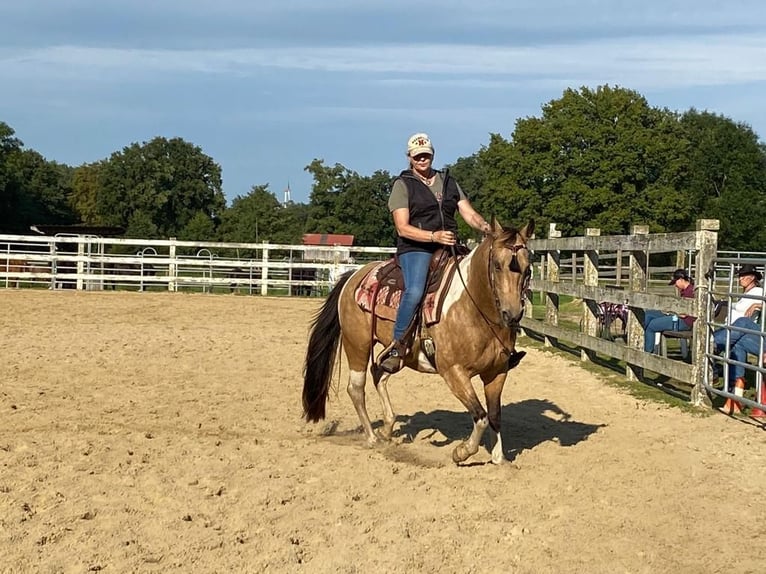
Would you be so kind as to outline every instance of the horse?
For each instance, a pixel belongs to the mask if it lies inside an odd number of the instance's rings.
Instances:
[[[26,260],[6,258],[2,258],[0,261],[0,272],[10,273],[8,274],[22,273],[27,271],[27,265]],[[5,282],[6,286],[12,286],[19,289],[22,280],[18,277],[14,278],[6,277]]]
[[[485,430],[489,427],[495,439],[491,452],[491,462],[500,464],[505,461],[501,437],[501,397],[508,371],[516,365],[524,353],[515,351],[516,333],[524,312],[525,296],[531,275],[531,259],[527,243],[534,230],[534,221],[530,220],[522,229],[504,228],[493,219],[492,228],[479,245],[460,261],[445,296],[440,320],[428,328],[428,335],[435,350],[432,362],[421,346],[418,332],[404,363],[406,367],[421,372],[439,374],[472,416],[473,428],[469,437],[454,448],[451,459],[458,465],[477,453]],[[391,439],[396,418],[387,391],[388,374],[384,374],[372,363],[373,382],[383,406],[383,425],[374,432],[366,407],[365,398],[366,370],[371,361],[375,343],[390,345],[393,335],[393,322],[375,317],[361,308],[354,297],[357,288],[377,261],[341,276],[312,320],[303,371],[304,381],[302,394],[303,416],[309,423],[324,420],[333,369],[340,347],[344,350],[350,370],[347,391],[353,403],[369,447]],[[478,375],[483,383],[486,411],[474,390],[470,379]]]

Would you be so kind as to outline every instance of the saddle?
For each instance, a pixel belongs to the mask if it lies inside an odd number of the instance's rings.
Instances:
[[[396,259],[392,258],[373,267],[362,280],[355,292],[355,300],[361,309],[385,320],[395,321],[397,311],[404,289],[403,275]],[[437,323],[440,319],[442,306],[456,269],[455,260],[446,249],[440,248],[433,254],[429,267],[429,272],[421,312],[424,323],[427,326]],[[463,248],[458,251],[458,262],[468,252]]]

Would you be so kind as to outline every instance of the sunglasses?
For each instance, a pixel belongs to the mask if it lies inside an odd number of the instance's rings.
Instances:
[[[417,162],[423,161],[427,161],[432,159],[432,154],[423,153],[413,156],[413,160]]]

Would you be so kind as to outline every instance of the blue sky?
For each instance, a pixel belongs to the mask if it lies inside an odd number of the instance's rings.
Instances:
[[[0,120],[10,125],[25,144],[51,160],[77,165],[102,159],[130,144],[158,137],[184,137],[220,163],[227,199],[246,194],[253,185],[267,184],[280,200],[289,181],[294,201],[307,201],[312,179],[303,169],[316,157],[368,176],[380,168],[396,174],[405,166],[405,141],[412,132],[428,131],[437,150],[436,166],[473,154],[488,143],[490,132],[510,138],[518,118],[540,115],[543,104],[560,97],[567,87],[617,85],[638,91],[654,106],[712,111],[751,125],[762,141],[766,139],[766,8],[762,0],[576,0],[421,0],[417,2],[342,0],[26,0],[0,3]]]

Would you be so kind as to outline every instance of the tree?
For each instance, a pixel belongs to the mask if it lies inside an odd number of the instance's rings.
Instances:
[[[244,196],[237,196],[233,201],[231,206],[222,214],[221,233],[224,241],[257,243],[264,242],[280,243],[286,239],[295,239],[286,237],[280,233],[282,225],[281,217],[282,213],[282,207],[273,193],[269,191],[267,185],[253,186],[248,194]]]
[[[495,135],[488,146],[479,153],[479,161],[486,172],[487,191],[508,215],[536,215],[543,229],[549,221],[557,222],[564,234],[583,234],[586,227],[599,227],[605,233],[627,233],[632,223],[648,223],[653,231],[676,231],[688,227],[690,210],[687,199],[674,188],[674,167],[682,151],[678,141],[679,128],[676,116],[671,112],[650,107],[642,96],[631,90],[603,86],[596,89],[566,90],[561,98],[544,105],[542,118],[525,118],[518,121],[510,143]]]
[[[719,115],[692,109],[683,114],[680,121],[686,150],[684,172],[681,187],[690,198],[696,213],[703,217],[719,219],[721,223],[719,246],[724,249],[763,250],[766,243],[766,229],[762,223],[766,218],[766,154],[756,135],[750,127]]]
[[[306,225],[307,232],[349,234],[354,236],[356,245],[393,245],[395,235],[392,220],[387,208],[387,202],[392,180],[391,176],[385,171],[377,171],[372,176],[364,177],[338,164],[332,167],[325,166],[321,160],[315,160],[305,169],[315,175],[310,198],[309,215]]]
[[[72,193],[70,197],[70,206],[82,223],[95,226],[106,225],[104,219],[99,210],[99,201],[101,174],[101,170],[105,162],[101,161],[89,164],[84,164],[74,169],[72,180]]]
[[[72,170],[68,166],[48,161],[35,150],[23,150],[23,143],[14,136],[14,130],[4,123],[0,121],[0,231],[15,233],[26,233],[32,224],[72,223],[75,218],[68,204],[68,199],[71,194],[71,180]]]
[[[158,137],[141,145],[135,143],[112,155],[100,168],[100,188],[97,201],[97,213],[107,224],[131,227],[128,223],[133,213],[139,211],[151,220],[159,236],[177,236],[200,212],[216,224],[218,218],[225,207],[225,198],[222,191],[220,167],[198,147],[179,138],[167,139]]]

